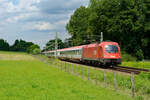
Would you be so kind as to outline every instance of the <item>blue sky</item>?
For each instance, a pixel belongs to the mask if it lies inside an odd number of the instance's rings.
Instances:
[[[72,15],[76,8],[79,8],[81,5],[86,6],[88,5],[89,1],[90,0],[0,0],[0,38],[2,38],[6,40],[11,44],[13,44],[16,39],[24,39],[24,40],[33,42],[43,47],[48,40],[53,39],[54,39],[56,31],[59,33],[59,38],[64,39],[68,37],[70,37],[69,36],[65,28],[66,23],[68,22],[71,15]]]

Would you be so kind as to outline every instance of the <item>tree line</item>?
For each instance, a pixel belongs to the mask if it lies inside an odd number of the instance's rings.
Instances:
[[[64,40],[66,41],[62,41],[59,37],[57,40],[58,45],[58,49],[68,48],[69,47],[73,46],[69,40],[69,39]],[[55,39],[51,40],[49,40],[46,44],[42,51],[55,50]]]
[[[94,42],[99,42],[100,40],[100,35],[102,31],[104,35],[104,40],[109,40],[114,41],[119,43],[122,51],[125,51],[130,54],[138,58],[138,60],[146,59],[150,59],[150,52],[149,54],[150,48],[150,0],[90,0],[88,7],[81,6],[80,8],[77,8],[71,17],[70,20],[66,26],[66,28],[68,32],[71,36],[71,38],[68,38],[73,42],[70,44],[77,45],[88,44]]]
[[[2,39],[0,39],[0,50],[3,51],[8,51],[23,52],[32,53],[33,54],[37,54],[41,52],[40,49],[40,47],[36,44],[35,44],[32,42],[28,42],[24,40],[20,39],[19,41],[18,39],[16,40],[15,41],[13,45],[9,45],[9,44],[6,40]]]

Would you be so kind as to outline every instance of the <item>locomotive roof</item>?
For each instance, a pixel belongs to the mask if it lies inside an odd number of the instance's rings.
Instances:
[[[110,45],[108,44],[118,45],[118,43],[109,41],[103,41],[105,42],[95,43],[84,46],[87,47],[94,47],[98,45],[100,46],[103,45],[108,45],[106,44]]]
[[[94,47],[98,45],[98,43],[91,43],[93,44],[89,44],[84,47]]]
[[[98,45],[108,45],[106,44],[111,45],[111,44],[114,45],[118,45],[118,43],[116,42],[104,42],[106,41],[102,42]]]

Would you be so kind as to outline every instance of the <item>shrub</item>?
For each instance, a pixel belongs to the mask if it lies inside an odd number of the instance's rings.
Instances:
[[[42,51],[38,48],[35,48],[32,53],[32,54],[37,55],[35,54],[40,54],[41,52]]]
[[[136,53],[137,60],[141,61],[142,59],[143,61],[144,57],[143,52],[140,48]]]
[[[33,54],[37,54],[41,53],[40,47],[37,45],[33,45],[29,47],[27,51],[29,53]]]
[[[122,56],[122,61],[136,61],[137,59],[138,58],[134,57],[127,53],[123,51],[121,52]]]

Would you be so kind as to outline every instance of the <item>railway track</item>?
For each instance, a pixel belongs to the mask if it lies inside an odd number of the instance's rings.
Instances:
[[[118,71],[127,73],[131,73],[134,72],[136,74],[140,74],[140,72],[150,72],[150,70],[146,69],[138,68],[129,67],[123,66],[119,66],[111,68],[111,69]]]
[[[97,67],[99,69],[105,69],[117,71],[119,72],[130,73],[134,72],[136,74],[140,74],[142,72],[150,72],[150,70],[148,69],[137,68],[133,67],[121,66],[117,66],[109,67],[101,66],[101,67],[98,65],[87,64],[80,62],[68,61],[67,59],[67,62],[69,62],[79,64],[86,65],[92,67]],[[65,61],[66,61],[66,60],[62,60]]]

